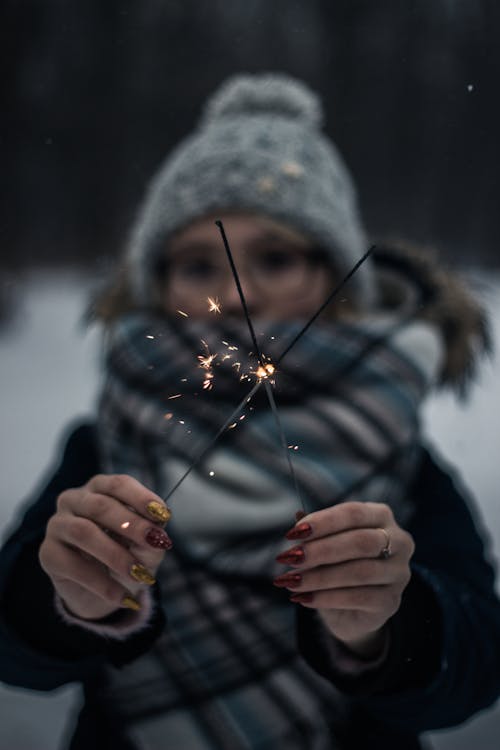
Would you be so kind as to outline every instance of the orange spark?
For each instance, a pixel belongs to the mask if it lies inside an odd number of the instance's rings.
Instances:
[[[265,379],[271,376],[275,373],[275,366],[270,363],[265,363],[260,365],[255,372],[256,376],[260,379]]]

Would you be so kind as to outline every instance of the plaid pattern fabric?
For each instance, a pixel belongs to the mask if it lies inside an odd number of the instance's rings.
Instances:
[[[166,556],[158,575],[168,622],[167,632],[150,652],[120,671],[109,668],[107,687],[98,697],[100,706],[118,717],[137,747],[146,750],[167,746],[199,750],[288,748],[313,750],[334,749],[333,726],[342,710],[342,699],[332,686],[311,671],[296,652],[293,608],[286,594],[272,587],[276,554],[286,545],[282,533],[292,525],[297,503],[269,407],[262,387],[233,429],[227,431],[171,498],[173,515],[168,527],[175,546]],[[367,323],[318,326],[302,337],[279,366],[275,393],[287,440],[301,448],[292,454],[299,485],[310,510],[349,498],[389,501],[400,519],[412,513],[404,492],[415,465],[419,403],[432,379],[439,353],[433,332],[422,324],[381,319]],[[238,323],[225,328],[135,314],[122,321],[112,333],[107,350],[107,374],[100,405],[99,437],[105,465],[109,471],[130,473],[163,495],[250,389],[249,381],[239,379],[252,366],[244,329]],[[293,324],[257,328],[266,357],[276,360],[299,328]],[[207,371],[198,367],[197,355],[217,352],[210,391],[202,388]]]
[[[191,565],[173,550],[166,557],[160,573],[160,580],[168,621],[167,630],[151,651],[122,670],[108,668],[107,687],[96,697],[102,710],[108,710],[125,726],[130,737],[140,750],[156,750],[161,747],[184,747],[193,750],[241,750],[255,747],[264,750],[285,747],[312,750],[335,749],[333,726],[342,712],[342,699],[334,688],[310,669],[297,654],[294,632],[294,608],[284,593],[273,588],[268,581],[221,577]]]

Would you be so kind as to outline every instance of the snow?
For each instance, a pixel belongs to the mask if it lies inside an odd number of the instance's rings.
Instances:
[[[0,422],[2,493],[0,500],[0,531],[8,527],[22,499],[29,495],[56,459],[61,437],[69,422],[77,416],[91,414],[97,387],[98,342],[96,333],[82,329],[81,318],[92,280],[74,272],[59,271],[50,273],[33,272],[16,280],[16,294],[21,300],[21,309],[13,324],[0,332],[0,402],[2,418]],[[500,506],[497,489],[500,436],[500,353],[484,368],[480,381],[467,405],[461,405],[449,394],[432,397],[425,409],[426,432],[445,458],[458,468],[464,481],[476,497],[482,524],[490,538],[494,558],[500,558]],[[18,750],[50,750],[57,746],[72,707],[79,702],[79,689],[73,686],[45,695],[0,686],[0,719],[2,746]],[[500,709],[494,709],[481,714],[462,728],[431,734],[437,750],[461,750],[475,745],[483,750],[494,750],[500,731]],[[479,275],[483,298],[492,312],[495,340],[500,351],[500,275]]]

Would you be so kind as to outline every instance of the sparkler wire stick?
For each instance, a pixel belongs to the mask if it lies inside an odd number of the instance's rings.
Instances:
[[[230,265],[233,276],[238,292],[249,330],[258,360],[260,367],[264,366],[263,358],[259,348],[255,333],[248,309],[248,308],[239,277],[225,232],[222,221],[216,219],[215,223],[221,234],[224,246]]]
[[[217,433],[207,443],[188,467],[184,473],[171,489],[165,497],[163,501],[167,502],[168,500],[190,473],[194,469],[220,437],[238,415],[245,405],[253,396],[262,385],[262,381],[257,381],[254,385],[249,393],[244,397],[219,429]]]
[[[276,364],[280,364],[283,359],[302,336],[316,320],[326,308],[363,263],[375,249],[375,245],[372,245],[343,279],[337,285],[316,312],[304,326],[296,335],[288,345],[276,361]]]
[[[222,221],[218,220],[215,223],[221,234],[226,252],[245,316],[260,367],[264,370],[264,359],[260,350],[239,277],[230,247],[227,239]],[[302,508],[305,512],[304,502],[301,495],[296,475],[291,458],[282,424],[272,389],[269,383],[266,374],[263,378],[267,396],[276,424],[281,443],[283,448],[295,491]]]
[[[289,471],[292,478],[295,491],[303,510],[305,511],[304,501],[299,487],[296,474],[291,457],[290,451],[287,445],[287,442],[271,386],[267,379],[265,379],[264,384],[269,402],[274,415],[278,430],[283,450],[287,460]]]

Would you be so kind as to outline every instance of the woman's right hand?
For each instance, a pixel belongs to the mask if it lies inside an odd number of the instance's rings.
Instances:
[[[154,583],[154,576],[166,551],[173,545],[162,527],[168,520],[170,513],[162,499],[129,475],[96,475],[81,487],[67,490],[58,496],[56,513],[50,518],[39,554],[40,563],[69,611],[80,618],[91,620],[103,618],[121,607],[139,608],[136,598],[141,589]]]

